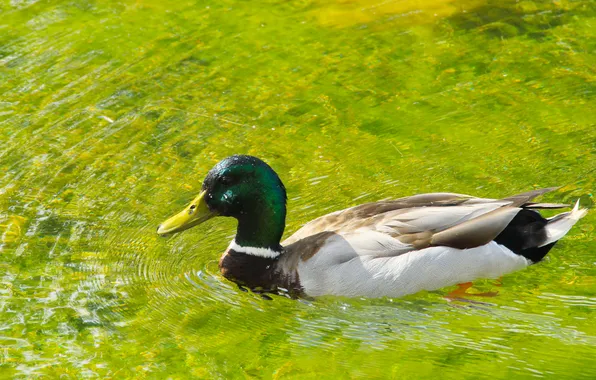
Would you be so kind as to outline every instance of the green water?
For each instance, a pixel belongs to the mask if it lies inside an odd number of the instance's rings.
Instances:
[[[395,0],[199,1],[125,0],[69,1],[0,0],[0,378],[265,378],[534,378],[596,378],[596,212],[592,211],[554,248],[546,261],[498,281],[478,280],[471,292],[499,291],[496,297],[449,302],[445,297],[453,288],[395,299],[344,299],[332,297],[303,302],[276,297],[271,301],[240,291],[218,274],[217,261],[235,231],[232,220],[216,219],[168,240],[155,236],[157,224],[180,209],[198,193],[204,175],[219,159],[238,152],[259,156],[277,169],[290,195],[286,236],[316,216],[364,202],[431,191],[449,191],[496,197],[548,186],[564,186],[543,199],[558,202],[580,201],[592,209],[596,169],[596,4],[592,1],[423,1]]]

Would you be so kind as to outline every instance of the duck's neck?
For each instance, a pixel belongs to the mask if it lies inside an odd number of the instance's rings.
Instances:
[[[280,243],[285,227],[286,210],[285,199],[280,199],[260,203],[259,207],[254,208],[251,212],[246,212],[238,217],[238,226],[235,239],[230,248],[239,253],[245,253],[249,255],[270,258],[278,257],[282,251]]]
[[[219,267],[224,276],[242,286],[246,286],[252,289],[261,289],[267,291],[274,289],[280,286],[293,289],[288,279],[281,281],[276,269],[276,264],[283,252],[280,242],[285,226],[286,207],[284,194],[277,199],[269,197],[266,202],[256,201],[257,206],[248,208],[242,214],[235,217],[238,221],[237,233],[234,240],[220,260]]]

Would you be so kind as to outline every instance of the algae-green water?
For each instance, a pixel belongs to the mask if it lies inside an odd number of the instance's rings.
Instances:
[[[563,186],[542,199],[593,207],[596,169],[596,6],[593,1],[377,0],[218,1],[126,0],[0,0],[0,378],[226,379],[413,378],[508,378],[596,379],[596,212],[590,211],[551,252],[543,262],[502,278],[477,280],[469,293],[498,293],[491,297],[447,298],[454,287],[393,299],[349,299],[334,297],[298,301],[276,296],[270,301],[238,288],[220,276],[216,262],[234,234],[235,221],[219,217],[167,240],[157,237],[156,225],[186,205],[199,191],[204,174],[220,159],[238,153],[259,156],[276,169],[290,194],[286,236],[314,217],[361,203],[427,192],[447,191],[497,198],[542,187]]]

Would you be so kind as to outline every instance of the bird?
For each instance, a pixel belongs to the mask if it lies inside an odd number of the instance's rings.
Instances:
[[[186,230],[217,216],[232,217],[238,221],[236,235],[219,260],[220,274],[243,289],[262,294],[282,294],[292,298],[331,296],[377,298],[382,297],[400,297],[425,290],[431,291],[483,278],[497,278],[539,262],[588,210],[579,208],[579,199],[572,210],[546,219],[537,210],[570,207],[564,204],[532,202],[533,198],[558,188],[544,188],[500,199],[489,199],[454,193],[430,193],[363,204],[324,215],[307,223],[282,242],[285,227],[287,197],[285,187],[277,173],[261,159],[246,155],[234,155],[221,160],[206,175],[199,194],[181,211],[158,226],[157,234],[166,236]]]

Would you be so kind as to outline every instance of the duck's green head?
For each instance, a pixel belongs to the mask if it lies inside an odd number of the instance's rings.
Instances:
[[[222,160],[211,169],[204,180],[200,194],[182,211],[167,220],[158,227],[158,234],[165,235],[182,231],[197,225],[215,216],[226,216],[236,218],[239,223],[236,243],[257,247],[278,247],[285,224],[286,208],[286,193],[284,185],[271,167],[261,160],[255,157],[243,155],[235,155]]]

